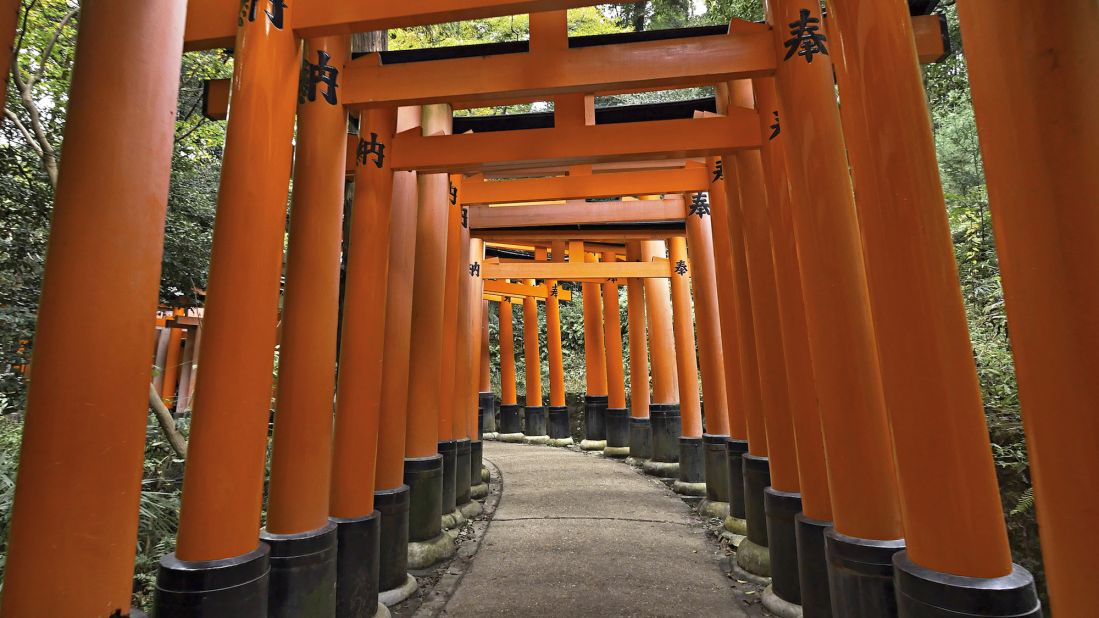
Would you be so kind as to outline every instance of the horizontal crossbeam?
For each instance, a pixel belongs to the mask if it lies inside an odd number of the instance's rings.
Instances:
[[[739,150],[760,148],[762,139],[755,110],[732,108],[728,116],[591,126],[565,126],[552,128],[475,134],[423,136],[418,129],[401,133],[393,141],[393,169],[451,173],[534,167],[540,165],[580,165],[616,160],[636,160],[701,157],[725,154]]]
[[[696,167],[665,170],[607,173],[496,181],[468,178],[463,181],[462,192],[463,201],[469,205],[617,197],[630,195],[634,196],[673,193],[688,193],[707,190],[709,185],[709,172],[702,166]]]
[[[669,238],[685,236],[685,227],[681,224],[676,226],[633,228],[610,226],[598,229],[588,229],[577,227],[571,229],[541,228],[483,230],[471,232],[472,236],[488,241],[511,242],[526,242],[539,245],[547,245],[555,241],[585,241],[586,246],[591,242],[621,243],[626,241],[665,240]]]
[[[485,280],[484,285],[484,294],[493,294],[498,296],[517,297],[530,297],[539,300],[546,300],[553,295],[552,289],[545,285],[533,285],[515,283],[499,280]],[[571,291],[558,287],[556,295],[559,301],[567,302],[571,300]],[[482,268],[492,262],[487,262]]]
[[[473,232],[488,229],[628,223],[643,223],[683,221],[686,213],[686,208],[682,199],[672,200],[620,201],[606,202],[588,202],[580,200],[569,201],[562,204],[546,204],[503,206],[471,206],[469,210],[470,227]]]
[[[374,31],[423,25],[455,22],[482,18],[552,11],[586,6],[591,4],[590,0],[414,0],[341,0],[337,2],[323,2],[319,0],[298,0],[287,10],[292,12],[292,22],[295,32],[303,38]],[[230,47],[234,45],[242,4],[240,0],[188,0],[185,36],[185,49],[192,51],[197,50]],[[266,0],[259,0],[261,5],[267,5]],[[620,0],[606,0],[611,4]]]
[[[665,262],[599,262],[595,263],[573,262],[530,262],[525,264],[515,263],[487,263],[483,265],[482,274],[483,279],[547,279],[572,281],[592,279],[659,278],[669,277],[671,273],[670,265]]]

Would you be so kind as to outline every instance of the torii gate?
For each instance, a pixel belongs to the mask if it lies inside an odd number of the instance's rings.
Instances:
[[[331,348],[301,344],[280,380],[280,410],[299,438],[321,436],[316,449],[293,451],[277,429],[267,531],[259,533],[271,368],[302,35],[310,63],[320,50],[346,69],[350,32],[583,5],[569,0],[437,0],[414,7],[399,2],[159,1],[93,4],[84,7],[38,332],[4,593],[3,615],[128,613],[133,557],[134,538],[148,380],[148,325],[155,306],[164,212],[172,144],[178,62],[185,38],[191,48],[234,43],[237,56],[206,316],[204,346],[177,551],[162,562],[158,616],[266,616],[267,587],[303,592],[304,582],[287,576],[287,553],[318,547],[343,563],[339,600],[373,599],[375,574],[351,549],[377,547],[377,535],[409,495],[388,490],[406,478],[432,488],[439,462],[434,431],[373,407],[353,418],[346,411],[402,390],[413,421],[433,420],[424,387],[444,374],[437,357],[447,282],[456,280],[459,340],[475,321],[472,283],[446,271],[446,173],[683,156],[721,157],[740,182],[726,187],[730,220],[743,215],[742,266],[733,275],[748,277],[753,321],[757,314],[757,279],[756,206],[768,199],[788,233],[771,241],[797,252],[775,260],[783,339],[801,321],[819,403],[819,424],[804,406],[754,425],[748,409],[745,475],[760,480],[762,454],[769,459],[768,507],[785,519],[806,474],[803,445],[822,432],[829,496],[803,494],[796,533],[816,558],[799,567],[805,611],[818,611],[824,581],[831,581],[830,607],[842,616],[955,614],[994,604],[1005,615],[1039,615],[1030,575],[1011,563],[988,446],[920,81],[916,40],[906,3],[832,0],[826,39],[817,3],[768,2],[769,25],[734,24],[735,38],[756,40],[761,63],[746,73],[706,77],[695,83],[732,82],[724,116],[640,122],[633,127],[588,125],[577,103],[558,105],[562,124],[525,133],[540,140],[527,150],[522,135],[441,135],[450,119],[439,106],[425,106],[420,134],[410,133],[416,119],[382,107],[362,114],[367,150],[359,165],[351,258],[356,301],[378,309],[376,319],[346,330],[340,371],[361,367],[337,387],[337,429],[332,437],[330,410],[309,413],[281,391],[297,389],[305,400],[332,403]],[[959,4],[1013,330],[1052,599],[1058,612],[1085,616],[1092,606],[1085,565],[1099,544],[1089,518],[1099,498],[1077,489],[1099,465],[1091,434],[1095,396],[1086,386],[1094,368],[1096,293],[1078,285],[1098,268],[1095,211],[1077,197],[1099,194],[1099,120],[1078,102],[1099,99],[1099,86],[1084,67],[1099,51],[1091,0],[1012,6],[972,0]],[[333,255],[332,204],[343,204],[345,110],[320,98],[302,105],[288,279],[285,340],[328,341],[335,320],[308,320],[295,306],[311,296],[332,299],[333,269],[312,271],[312,257]],[[68,319],[66,302],[93,280],[92,301],[116,307],[97,334]],[[66,364],[75,341],[105,351],[100,366],[75,377]],[[408,523],[410,535],[434,532],[441,515],[429,499]],[[542,82],[530,94],[594,93],[598,84]],[[643,63],[604,78],[610,87],[643,88]],[[790,367],[767,342],[756,349],[762,375]],[[455,385],[476,363],[465,362],[480,346],[458,341]],[[421,171],[418,218],[390,205],[413,202],[413,169]],[[63,432],[74,401],[81,401],[85,432]],[[560,30],[562,14],[532,19],[532,55],[540,27]],[[96,116],[109,108],[138,130],[121,131]],[[781,137],[766,139],[774,111],[781,117]],[[833,60],[844,104],[842,126],[836,102]],[[736,298],[738,335],[744,333],[744,299]],[[384,327],[381,309],[410,323]],[[299,610],[292,594],[272,615]],[[782,394],[763,380],[761,402]],[[119,235],[105,247],[99,234],[106,227]],[[71,503],[82,505],[82,522],[72,523]],[[379,568],[400,573],[390,553]],[[118,58],[142,58],[119,72]],[[574,55],[558,36],[556,54]]]

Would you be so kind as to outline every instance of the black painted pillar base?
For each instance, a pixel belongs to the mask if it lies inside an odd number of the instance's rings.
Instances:
[[[443,513],[444,469],[444,459],[442,454],[423,458],[405,458],[404,482],[409,488],[408,542],[418,542],[432,540],[442,532],[441,521]]]
[[[480,500],[486,497],[488,493],[488,484],[482,479],[483,456],[483,449],[484,443],[480,441],[471,442],[470,472],[471,480],[471,485],[470,496],[473,501]]]
[[[622,408],[607,408],[605,412],[605,425],[606,445],[603,453],[608,457],[621,458],[627,457],[630,453],[630,421],[629,410]]]
[[[740,544],[737,549],[737,564],[747,572],[761,576],[771,576],[770,554],[768,548],[767,524],[764,502],[764,489],[770,485],[769,462],[766,457],[760,457],[744,452],[740,457],[743,480],[744,502],[747,537]]]
[[[1014,565],[1011,574],[996,578],[975,578],[949,575],[920,567],[910,560],[905,550],[892,555],[899,618],[1039,618],[1043,615],[1032,575],[1019,565]]]
[[[767,533],[773,591],[781,599],[790,603],[800,605],[801,599],[795,518],[802,510],[801,493],[776,491],[773,487],[766,487],[764,495]]]
[[[375,507],[381,514],[379,556],[379,591],[388,591],[397,589],[404,585],[408,577],[407,562],[409,527],[410,488],[403,484],[399,488],[374,491]]]
[[[444,441],[438,443],[437,450],[442,459],[442,497],[441,506],[442,514],[452,513],[456,508],[457,452],[457,441]]]
[[[681,436],[678,440],[679,454],[679,475],[673,486],[675,492],[682,495],[693,496],[704,496],[706,492],[705,467],[705,457],[702,438],[686,437]]]
[[[254,551],[228,559],[208,561],[180,561],[173,552],[161,558],[158,571],[153,614],[159,618],[264,618],[268,617],[269,555],[271,549],[262,541]]]
[[[647,460],[651,459],[652,455],[652,434],[650,420],[648,417],[641,418],[637,417],[630,417],[629,422],[629,456],[626,462],[639,467]]]
[[[571,445],[572,441],[569,423],[569,415],[568,408],[563,406],[555,406],[547,408],[547,434],[550,439],[550,444],[556,446],[563,446],[566,442]]]
[[[729,503],[729,496],[728,467],[727,463],[726,442],[730,436],[722,435],[703,434],[704,461],[706,485],[706,497],[708,501],[715,503]]]
[[[825,532],[832,528],[832,522],[810,519],[800,512],[795,518],[795,529],[798,559],[799,577],[799,586],[804,618],[833,618],[828,575],[828,567],[825,543]]]
[[[497,427],[497,439],[505,441],[522,441],[522,428],[519,405],[500,405],[500,414],[499,423]]]
[[[651,459],[643,464],[643,470],[648,474],[664,478],[679,478],[679,438],[681,434],[681,424],[679,404],[650,404],[650,422],[652,455]]]
[[[471,501],[471,442],[468,438],[456,441],[455,497],[456,506],[459,507]]]
[[[531,444],[543,444],[548,443],[549,439],[547,427],[547,412],[545,407],[539,406],[529,406],[525,408],[525,425],[523,433],[525,437],[524,441]]]
[[[260,540],[268,544],[270,551],[269,563],[270,567],[268,605],[268,616],[272,618],[294,618],[305,615],[330,615],[336,609],[337,575],[337,525],[329,521],[324,527],[304,533],[285,535],[270,534],[266,529],[260,531]]]
[[[584,438],[581,443],[581,449],[586,450],[597,450],[602,451],[606,446],[606,425],[605,416],[608,404],[608,395],[585,395],[584,417],[585,427]]]
[[[494,392],[479,392],[479,407],[483,412],[481,427],[482,435],[490,433],[496,433],[496,418],[495,399]]]
[[[893,555],[905,548],[904,540],[872,540],[850,537],[830,528],[825,532],[826,552],[828,563],[830,592],[833,612],[836,617],[851,618],[876,618],[897,616],[897,604],[893,574]]]
[[[744,521],[746,517],[743,471],[743,455],[748,452],[748,441],[730,438],[725,443],[728,480],[728,492],[730,508],[730,517],[737,520]]]
[[[377,610],[379,590],[381,515],[377,510],[367,517],[351,519],[331,518],[337,529],[336,616],[352,618],[372,618]]]

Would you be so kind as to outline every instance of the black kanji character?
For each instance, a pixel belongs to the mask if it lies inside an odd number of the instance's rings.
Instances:
[[[558,285],[555,283],[552,287],[550,291],[551,296],[556,297],[558,297]]]
[[[300,91],[299,96],[299,103],[303,103],[307,100],[311,102],[316,101],[317,96],[318,84],[324,83],[326,87],[323,96],[326,102],[334,106],[338,104],[337,94],[339,70],[329,65],[330,55],[324,51],[317,50],[318,62],[314,64],[307,61],[303,61]]]
[[[713,177],[712,182],[716,182],[724,178],[723,164],[723,160],[719,158],[716,162],[715,168],[713,172],[714,176]]]
[[[282,0],[265,0],[269,5],[271,10],[264,12],[273,26],[281,31],[284,26],[285,10],[289,6]],[[255,22],[257,15],[257,7],[259,0],[247,0],[250,5],[248,13],[248,22]]]
[[[468,219],[469,211],[467,207],[463,207],[461,210],[461,224],[464,229],[469,227],[468,223]]]
[[[773,129],[770,137],[769,135],[769,140],[773,140],[780,135],[781,129],[779,118],[779,111],[773,111],[773,115],[775,122],[769,128]]]
[[[481,266],[477,261],[469,265],[469,271],[470,275],[476,277],[480,276]]]
[[[703,193],[699,192],[693,196],[691,204],[690,204],[688,216],[697,215],[700,219],[707,215],[711,215],[711,208],[706,197]]]
[[[458,196],[458,188],[452,184],[451,184],[449,188],[450,204],[455,205],[457,204]]]
[[[370,156],[374,154],[375,158],[374,164],[379,168],[382,168],[385,155],[385,145],[377,140],[377,134],[372,132],[370,141],[360,138],[357,148],[357,160],[360,165],[366,165]]]
[[[805,57],[808,63],[812,63],[814,54],[830,55],[825,44],[827,37],[819,33],[820,25],[820,18],[812,17],[809,9],[800,9],[800,19],[789,23],[791,38],[786,41],[785,45],[788,49],[784,60],[788,60],[796,54]]]
[[[685,276],[688,271],[687,263],[683,260],[678,260],[674,268],[675,272],[681,276]]]

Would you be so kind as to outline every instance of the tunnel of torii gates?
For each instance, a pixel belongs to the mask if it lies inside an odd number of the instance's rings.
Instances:
[[[944,54],[943,24],[926,2],[829,0],[826,20],[816,1],[769,0],[767,23],[569,38],[564,11],[584,0],[303,1],[299,0],[105,0],[84,3],[41,306],[1,612],[3,616],[136,616],[129,608],[153,346],[165,368],[189,355],[192,362],[159,378],[160,393],[193,410],[176,550],[159,562],[156,616],[372,616],[416,586],[409,574],[455,552],[447,528],[479,509],[481,438],[568,443],[559,318],[563,280],[583,284],[586,377],[583,448],[630,460],[687,494],[705,494],[704,512],[725,518],[742,570],[772,577],[772,606],[810,616],[1041,616],[1031,575],[1011,561],[919,68]],[[1052,607],[1059,616],[1094,616],[1089,564],[1099,550],[1096,433],[1099,288],[1087,284],[1099,269],[1099,117],[1092,113],[1099,87],[1090,64],[1099,53],[1099,10],[1093,0],[1048,3],[963,0],[958,3],[1015,355]],[[232,83],[210,84],[207,113],[217,116],[231,100],[208,286],[201,315],[162,315],[163,336],[152,346],[181,52],[223,46],[236,50]],[[530,42],[352,55],[351,33],[530,12]],[[593,110],[594,95],[715,85],[714,99]],[[499,303],[503,379],[498,422],[487,375],[487,303]],[[552,99],[553,113],[481,118],[454,117],[453,110]],[[524,306],[527,400],[515,398],[513,304]],[[266,527],[260,529],[275,343],[280,354]],[[348,176],[354,181],[341,329],[339,321],[342,212]],[[541,398],[537,316],[542,303],[548,320],[549,405]],[[617,297],[627,286],[631,392],[625,393]],[[75,295],[105,311],[93,330],[69,313]],[[290,176],[294,179],[284,293],[280,286]],[[98,361],[73,372],[71,358],[91,348]],[[3,26],[11,39],[15,0],[7,0]]]

